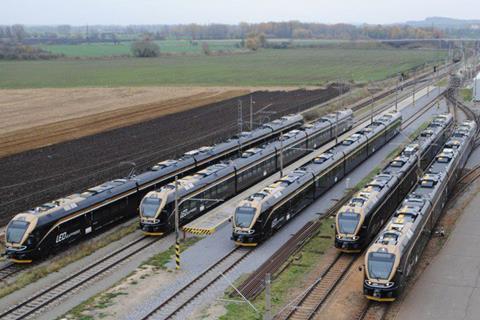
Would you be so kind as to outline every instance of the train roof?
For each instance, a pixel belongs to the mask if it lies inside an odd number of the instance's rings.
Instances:
[[[216,180],[220,176],[227,176],[236,170],[240,170],[261,158],[266,154],[272,154],[283,146],[285,148],[296,143],[301,138],[306,137],[306,130],[310,133],[321,131],[331,126],[331,122],[319,121],[315,121],[307,127],[303,127],[299,129],[294,129],[287,132],[277,139],[262,146],[249,149],[242,153],[240,157],[221,164],[211,166],[197,173],[181,179],[189,183],[185,183],[179,180],[180,186],[178,190],[178,197],[181,197],[195,190],[203,188],[206,185]],[[157,192],[164,193],[162,197],[167,199],[167,203],[173,201],[174,193],[170,183],[169,186],[160,188]],[[340,111],[338,116],[332,115],[333,119],[339,118],[339,121],[351,116],[351,112],[344,111]],[[219,176],[211,177],[203,173],[209,171],[213,171]]]
[[[463,153],[468,144],[475,135],[476,125],[468,124],[469,132],[460,142],[462,147],[456,149],[444,148],[438,155],[412,191],[407,196],[400,206],[369,248],[367,252],[387,252],[396,254],[397,257],[401,255],[404,250],[409,247],[409,242],[413,240],[413,236],[419,232],[423,226],[423,221],[427,218],[429,209],[432,202],[438,195],[440,188],[450,172],[456,158]],[[462,123],[459,127],[464,127],[465,123]]]
[[[360,223],[358,223],[357,229],[361,227],[365,218],[373,212],[373,208],[390,192],[390,190],[410,167],[415,165],[418,159],[419,153],[422,154],[441,132],[453,122],[453,117],[449,114],[435,116],[426,128],[410,143],[405,146],[398,156],[391,161],[383,168],[381,172],[377,175],[359,191],[353,195],[349,202],[338,210],[338,213],[345,212],[354,212],[360,214]]]
[[[250,132],[243,133],[238,136],[229,139],[221,143],[210,146],[204,146],[197,149],[186,152],[183,156],[176,160],[164,160],[154,165],[147,171],[136,176],[129,177],[105,182],[99,185],[91,187],[84,191],[63,197],[40,205],[24,212],[20,213],[23,216],[28,215],[32,215],[38,218],[38,224],[47,223],[69,215],[95,204],[136,189],[137,185],[142,185],[164,176],[179,169],[193,165],[196,161],[210,157],[216,154],[258,138],[268,133],[288,128],[297,123],[299,124],[303,123],[303,117],[297,114],[295,115],[288,115],[265,124]]]
[[[379,121],[375,121],[371,124],[367,126],[367,130],[362,129],[351,135],[336,145],[320,155],[316,157],[311,161],[256,193],[241,201],[238,206],[262,206],[262,210],[273,206],[287,196],[297,188],[297,182],[301,185],[307,180],[312,178],[337,160],[340,156],[353,150],[361,144],[367,141],[367,137],[373,137],[387,126],[392,124],[399,119],[401,119],[401,115],[397,113],[390,113],[385,116],[381,116]],[[344,145],[343,141],[350,141]]]

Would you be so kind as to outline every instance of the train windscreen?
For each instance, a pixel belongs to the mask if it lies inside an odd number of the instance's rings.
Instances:
[[[142,216],[147,217],[155,217],[156,214],[161,204],[161,199],[155,198],[145,198],[142,203],[141,206],[141,212]]]
[[[247,207],[238,207],[235,213],[235,226],[245,228],[249,227],[254,217],[255,213],[255,208]]]
[[[371,252],[368,257],[368,269],[369,277],[373,279],[380,279],[387,280],[393,268],[394,263],[395,259],[395,255],[390,253],[378,252]]]
[[[20,243],[29,225],[29,223],[25,221],[13,220],[8,226],[6,232],[6,238],[7,242],[12,243]]]
[[[355,213],[345,212],[343,212],[339,214],[338,223],[338,228],[340,232],[341,233],[346,234],[350,234],[354,233],[357,226],[359,222],[360,218],[359,214]]]

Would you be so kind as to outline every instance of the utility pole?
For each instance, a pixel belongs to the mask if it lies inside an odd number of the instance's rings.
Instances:
[[[335,114],[336,115],[335,130],[335,144],[338,144],[338,125],[339,117],[338,119],[339,113],[338,109]]]
[[[253,98],[251,93],[250,96],[250,131],[253,131]]]
[[[395,112],[398,112],[398,94],[399,80],[399,76],[397,76],[396,84],[395,101]]]
[[[238,100],[238,112],[239,120],[238,118],[239,130],[241,134],[243,131],[243,120],[242,101],[240,100]]]
[[[338,110],[336,110],[335,115],[336,115],[335,130],[335,144],[338,144]],[[343,93],[343,80],[341,83],[340,91],[341,101],[341,106],[343,110],[344,104],[344,98],[342,97]]]
[[[280,138],[280,158],[279,156],[280,164],[280,178],[284,177],[283,176],[283,133],[282,131]]]
[[[416,85],[416,70],[414,70],[413,79],[413,107],[415,107],[415,101]]]
[[[178,197],[178,176],[175,176],[175,213],[174,211],[175,217],[175,231],[176,235],[175,250],[175,254],[176,270],[180,270],[180,245],[179,240],[180,236],[179,227],[179,218]]]
[[[373,123],[374,113],[374,100],[373,93],[371,93],[371,113],[370,117],[371,119],[371,123]]]
[[[267,273],[265,276],[265,309],[264,320],[270,320],[272,319],[271,310],[271,277],[270,273]]]

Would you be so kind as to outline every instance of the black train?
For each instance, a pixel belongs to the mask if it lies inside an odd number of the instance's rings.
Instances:
[[[279,229],[291,219],[323,194],[366,159],[387,143],[397,134],[402,122],[401,113],[386,113],[367,126],[330,149],[325,153],[300,167],[269,186],[240,202],[233,215],[233,229],[232,238],[238,246],[254,246],[271,235],[274,231]]]
[[[177,191],[173,182],[155,191],[151,191],[145,196],[140,205],[140,227],[147,235],[161,235],[174,229],[175,193],[178,199],[180,223],[182,225],[202,215],[208,210],[215,206],[220,202],[211,200],[225,200],[252,186],[261,180],[279,170],[282,164],[287,165],[303,157],[312,149],[316,149],[334,138],[336,134],[340,134],[349,130],[352,126],[352,110],[339,111],[336,116],[332,114],[297,130],[293,130],[285,134],[279,139],[263,146],[247,150],[240,157],[229,162],[216,164],[187,177],[178,180]],[[332,126],[332,122],[338,117],[338,127]]]
[[[283,132],[300,127],[303,123],[303,117],[299,115],[289,115],[265,124],[250,132],[243,132],[239,135],[228,140],[210,147],[205,147],[185,153],[180,159],[162,161],[138,176],[110,181],[89,189],[81,193],[70,195],[44,204],[15,216],[8,225],[6,231],[6,256],[16,262],[29,263],[33,259],[47,255],[57,249],[68,245],[119,221],[136,215],[138,206],[143,196],[148,192],[173,180],[174,175],[182,176],[198,170],[218,161],[238,155],[240,151],[275,139]],[[335,117],[327,117],[325,121],[335,122]]]
[[[365,267],[363,288],[366,298],[377,301],[393,301],[398,297],[429,239],[435,225],[460,174],[473,148],[477,126],[474,122],[468,121],[462,123],[454,132],[451,139],[447,143],[442,152],[437,155],[435,160],[413,190],[407,196],[367,251],[365,257]]]
[[[453,123],[453,115],[448,114],[435,116],[426,129],[417,136],[414,141],[405,147],[399,156],[392,161],[363,188],[352,197],[349,202],[336,213],[336,226],[335,247],[344,252],[360,252],[378,233],[380,229],[393,213],[402,200],[415,184],[417,180],[419,165],[422,171],[428,166],[450,136]]]

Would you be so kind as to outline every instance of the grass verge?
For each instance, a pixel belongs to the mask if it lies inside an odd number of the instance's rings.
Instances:
[[[142,274],[134,280],[131,280],[132,276],[136,274],[139,268],[113,285],[108,290],[98,293],[75,307],[59,319],[92,320],[98,318],[102,318],[102,310],[115,304],[115,298],[121,295],[128,295],[131,291],[127,290],[124,284],[136,286],[140,283],[138,282],[154,274],[148,271],[148,275]],[[153,267],[149,270],[161,269],[165,269],[165,265],[169,262],[174,254],[174,246],[171,246],[169,249],[154,256],[145,261],[140,265],[140,269],[145,269],[148,267]],[[181,249],[182,251],[193,245],[202,238],[198,237],[190,237],[180,243]]]
[[[149,259],[141,264],[141,266],[152,266],[158,269],[166,269],[166,265],[173,257],[175,253],[175,247],[173,244],[169,249],[153,256]],[[180,242],[180,251],[182,252],[203,238],[197,237],[190,237]]]
[[[26,272],[18,276],[12,283],[0,288],[0,298],[1,298],[30,284],[46,276],[51,273],[59,270],[67,265],[91,254],[97,250],[108,245],[109,244],[122,238],[138,229],[138,224],[136,221],[125,226],[121,227],[104,237],[91,239],[86,242],[79,245],[72,249],[73,252],[63,256],[52,258],[49,264],[44,263],[38,266],[34,266]]]

